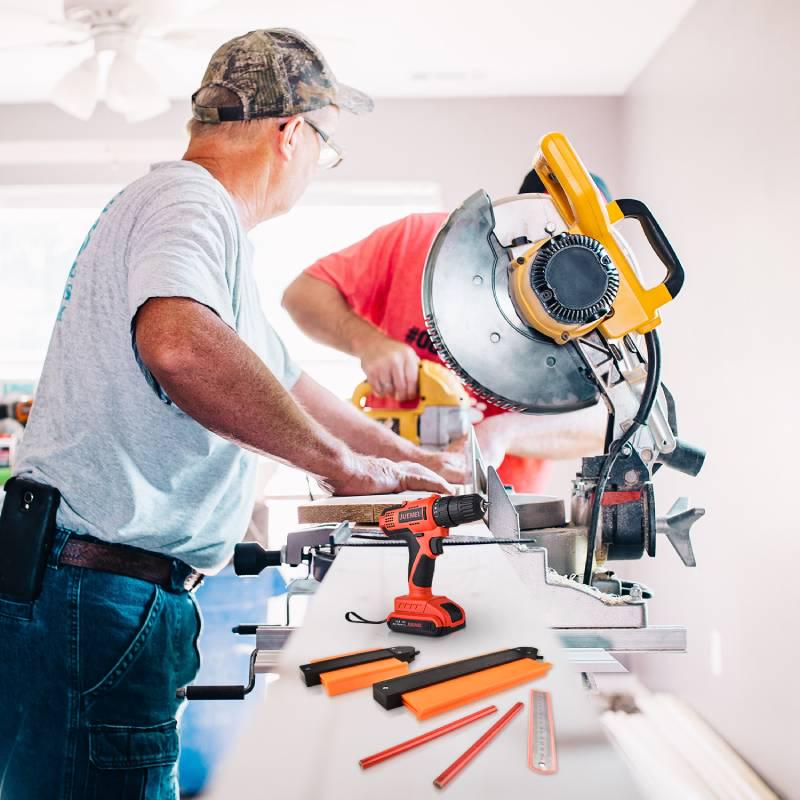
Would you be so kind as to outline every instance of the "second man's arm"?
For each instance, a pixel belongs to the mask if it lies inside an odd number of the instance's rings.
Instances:
[[[317,341],[359,358],[366,377],[376,395],[396,397],[400,402],[417,398],[419,358],[411,347],[388,337],[373,325],[356,314],[336,287],[306,274],[302,274],[289,285],[283,296],[283,304],[297,325],[308,335]]]

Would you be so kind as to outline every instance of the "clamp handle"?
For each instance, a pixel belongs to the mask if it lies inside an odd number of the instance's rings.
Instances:
[[[656,532],[666,536],[685,566],[690,567],[697,566],[691,539],[691,529],[695,522],[705,514],[705,509],[694,507],[690,508],[688,498],[682,496],[674,504],[665,517],[658,518],[656,522]]]
[[[179,691],[181,696],[188,700],[243,700],[246,694],[246,687],[241,685],[222,685],[214,686],[196,685],[190,685]]]
[[[244,685],[189,685],[176,690],[177,699],[196,700],[242,700],[255,688],[255,665],[258,652],[258,647],[251,652],[248,671],[248,683]]]
[[[282,562],[282,555],[280,550],[268,550],[256,542],[244,542],[235,544],[233,560],[234,571],[237,576],[252,576],[259,575],[265,568],[273,566],[280,566]]]

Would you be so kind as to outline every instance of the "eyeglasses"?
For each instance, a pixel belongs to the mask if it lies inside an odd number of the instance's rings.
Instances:
[[[329,134],[320,129],[316,124],[306,117],[301,117],[316,133],[320,138],[321,142],[318,162],[318,166],[323,169],[331,169],[337,167],[342,161],[345,155],[343,149],[334,142]],[[281,124],[279,130],[283,131],[288,123]]]
[[[320,154],[318,162],[318,166],[323,169],[331,169],[337,167],[342,161],[345,154],[341,147],[336,144],[331,137],[307,117],[302,117],[307,124],[317,133],[321,141]]]

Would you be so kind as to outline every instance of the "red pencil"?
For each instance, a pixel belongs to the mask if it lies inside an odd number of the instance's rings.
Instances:
[[[442,789],[472,761],[476,755],[484,749],[510,722],[524,707],[524,703],[518,702],[489,729],[466,751],[432,782],[437,788]]]
[[[462,727],[497,711],[497,707],[492,705],[414,738],[384,750],[368,757],[362,759],[358,762],[362,768],[366,769],[392,757],[416,747]]]

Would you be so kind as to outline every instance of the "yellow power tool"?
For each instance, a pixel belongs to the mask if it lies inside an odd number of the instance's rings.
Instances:
[[[667,525],[656,522],[652,477],[662,465],[693,476],[702,468],[705,451],[678,438],[675,401],[661,382],[661,351],[656,329],[660,323],[659,309],[676,297],[684,282],[684,269],[655,218],[643,202],[629,198],[606,202],[566,137],[557,131],[542,137],[533,165],[548,192],[524,194],[492,201],[484,191],[475,192],[450,214],[430,248],[423,279],[422,296],[426,327],[441,358],[475,394],[506,409],[533,414],[559,414],[585,408],[603,400],[608,416],[604,454],[585,458],[573,486],[573,521],[586,537],[583,583],[592,583],[594,560],[627,560],[655,554],[657,533],[665,533],[686,565],[694,564],[688,528],[702,512],[679,500]],[[666,269],[661,282],[649,288],[641,283],[632,251],[615,227],[625,217],[638,221],[649,245]]]
[[[669,242],[647,207],[639,200],[621,199],[605,204],[585,167],[563,134],[553,133],[544,136],[534,166],[566,227],[565,231],[537,242],[512,262],[512,272],[509,278],[510,292],[519,316],[532,327],[562,345],[597,328],[608,339],[617,339],[634,332],[646,334],[660,324],[658,309],[676,296],[683,283],[683,269]],[[648,289],[641,284],[631,260],[612,226],[624,218],[634,218],[641,224],[650,245],[668,270],[661,284]]]
[[[369,417],[390,427],[394,432],[413,443],[431,449],[443,449],[468,433],[470,398],[453,372],[440,364],[429,360],[421,360],[419,366],[418,397],[409,403],[400,403],[392,398],[376,398],[368,381],[364,381],[357,386],[352,396],[352,403],[363,410]]]

